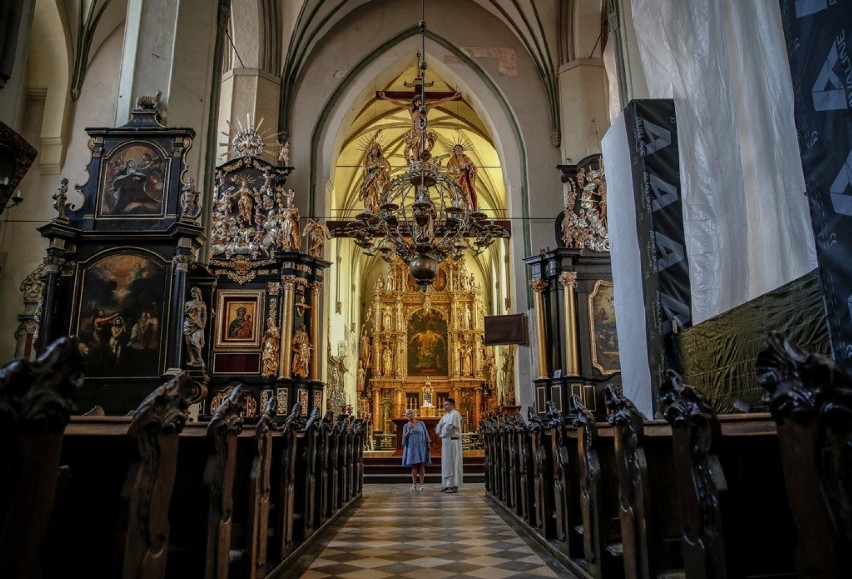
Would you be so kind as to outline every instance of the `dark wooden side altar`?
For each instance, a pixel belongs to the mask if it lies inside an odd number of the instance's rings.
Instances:
[[[433,457],[441,457],[441,439],[436,435],[435,430],[436,424],[440,421],[440,417],[418,417],[418,420],[424,422],[427,427],[427,431],[431,439],[430,450]],[[391,419],[396,428],[396,447],[393,456],[402,456],[403,452],[403,446],[402,442],[403,428],[407,420],[404,416]]]

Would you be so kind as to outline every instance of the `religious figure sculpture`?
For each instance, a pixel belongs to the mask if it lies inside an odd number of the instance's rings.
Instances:
[[[280,345],[280,332],[277,326],[271,318],[267,323],[267,329],[264,335],[263,340],[262,367],[262,377],[268,377],[276,376],[278,372]]]
[[[240,184],[240,188],[231,197],[237,199],[238,215],[237,219],[245,226],[251,225],[252,221],[254,202],[252,192],[248,187],[252,180],[243,176],[236,177]]]
[[[180,200],[181,204],[181,218],[190,221],[196,220],[200,213],[200,207],[198,203],[199,193],[195,188],[194,179],[190,177],[185,185],[183,186]]]
[[[302,323],[295,333],[292,342],[293,346],[292,375],[299,377],[307,377],[308,375],[312,347],[309,336],[306,331],[306,326]]]
[[[60,184],[56,192],[51,196],[54,201],[53,206],[57,213],[57,219],[63,221],[67,219],[66,210],[67,199],[68,179],[66,178],[62,178]]]
[[[362,334],[360,340],[360,358],[363,362],[365,366],[369,366],[370,362],[371,354],[371,343],[370,337],[367,332],[366,325],[362,329]]]
[[[461,353],[461,374],[464,376],[471,376],[471,362],[472,348],[469,344],[462,348]]]
[[[431,155],[431,150],[434,145],[436,137],[434,133],[427,131],[424,135],[424,130],[426,126],[426,120],[429,110],[442,103],[460,98],[461,94],[456,92],[452,95],[438,99],[430,103],[424,103],[421,95],[417,94],[409,100],[401,100],[392,98],[384,92],[378,92],[377,97],[407,109],[411,118],[411,127],[405,137],[406,148],[404,154],[408,164],[422,160],[428,160]],[[425,149],[423,147],[425,137]]]
[[[514,347],[509,345],[504,353],[504,362],[502,367],[504,396],[502,401],[506,405],[514,405],[515,401],[514,382]]]
[[[465,329],[472,329],[472,315],[470,305],[466,305],[464,311],[464,325]]]
[[[308,249],[309,256],[322,257],[323,253],[325,240],[331,237],[329,229],[324,223],[310,218],[305,228],[303,234],[309,238]]]
[[[185,303],[184,311],[183,332],[187,349],[187,366],[200,367],[205,367],[202,353],[205,342],[204,334],[207,320],[207,307],[202,298],[201,291],[198,287],[193,287],[190,291],[192,298]]]
[[[282,229],[282,248],[286,250],[297,250],[301,247],[300,218],[298,208],[293,204],[293,200],[295,193],[292,189],[288,189],[283,195],[284,199],[284,204],[281,209]]]
[[[382,330],[390,330],[393,328],[392,319],[392,314],[389,306],[385,306],[383,313],[383,319]]]
[[[362,162],[362,181],[361,196],[364,203],[365,210],[374,214],[378,214],[382,199],[383,192],[390,180],[390,165],[387,159],[383,156],[381,145],[374,140],[370,145],[368,152]]]
[[[357,392],[363,396],[368,396],[365,389],[366,383],[366,370],[364,366],[364,360],[360,359],[358,363],[357,376]]]
[[[447,171],[449,175],[458,186],[464,196],[463,202],[466,204],[470,211],[475,212],[479,209],[475,190],[477,171],[476,165],[473,162],[464,152],[464,147],[460,144],[456,144],[453,148],[453,152],[447,164]]]
[[[390,343],[385,348],[383,352],[383,360],[382,374],[385,376],[391,376],[393,373],[393,356]]]
[[[278,163],[285,166],[289,165],[290,159],[290,149],[291,145],[289,140],[285,140],[284,142],[280,142],[280,147],[278,153]]]

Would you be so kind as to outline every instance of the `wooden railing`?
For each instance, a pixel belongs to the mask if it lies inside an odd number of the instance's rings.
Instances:
[[[182,373],[153,392],[130,417],[70,416],[71,400],[82,376],[73,338],[56,343],[36,364],[16,362],[0,370],[0,482],[3,492],[0,496],[0,578],[28,578],[68,576],[159,578],[268,578],[284,575],[320,529],[361,499],[361,448],[364,442],[363,422],[347,416],[320,416],[316,408],[305,421],[297,404],[284,421],[277,418],[269,404],[255,424],[245,424],[239,387],[219,407],[209,423],[187,423],[187,409],[192,384]]]

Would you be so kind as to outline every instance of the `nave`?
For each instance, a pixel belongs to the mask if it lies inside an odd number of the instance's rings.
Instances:
[[[574,577],[567,570],[504,520],[486,499],[483,484],[466,484],[457,495],[440,493],[438,485],[427,485],[423,492],[411,492],[408,485],[366,484],[364,488],[362,504],[330,529],[300,558],[287,576],[314,579],[340,577],[377,579],[395,577],[418,579],[436,579],[470,577],[497,579],[516,577]]]

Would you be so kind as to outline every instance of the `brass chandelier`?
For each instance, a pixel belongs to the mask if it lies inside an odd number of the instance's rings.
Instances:
[[[509,237],[509,233],[477,209],[469,197],[451,177],[441,170],[441,160],[433,158],[430,151],[434,142],[434,135],[428,132],[425,73],[427,66],[425,59],[425,0],[421,0],[419,72],[420,104],[417,125],[406,138],[407,171],[391,179],[383,189],[377,207],[367,206],[347,227],[356,244],[369,255],[378,255],[387,261],[395,254],[407,264],[412,276],[424,292],[438,273],[440,263],[449,258],[460,261],[466,249],[476,256],[491,245],[495,239]]]

